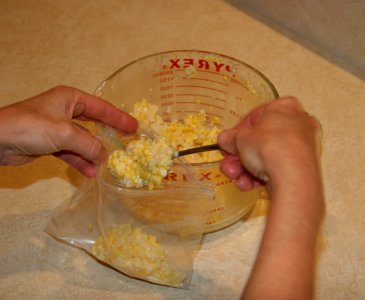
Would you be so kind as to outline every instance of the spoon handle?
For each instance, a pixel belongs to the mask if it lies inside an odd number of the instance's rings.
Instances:
[[[173,158],[175,158],[191,154],[202,152],[210,151],[215,150],[219,150],[220,148],[218,144],[210,144],[212,145],[207,145],[199,147],[189,149],[178,151],[174,151],[173,156]]]

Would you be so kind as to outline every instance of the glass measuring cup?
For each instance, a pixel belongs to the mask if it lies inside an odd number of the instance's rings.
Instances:
[[[268,100],[278,97],[278,93],[272,83],[262,74],[252,67],[236,59],[223,55],[205,51],[191,50],[179,50],[153,54],[136,60],[119,69],[97,87],[95,94],[127,112],[132,111],[134,103],[144,98],[159,107],[159,112],[166,123],[174,119],[183,119],[186,115],[204,110],[207,116],[207,123],[216,124],[217,117],[220,121],[218,125],[221,129],[233,127],[249,111],[254,107]],[[248,215],[254,207],[256,200],[262,195],[262,190],[258,189],[248,192],[242,192],[237,189],[234,182],[221,173],[218,160],[213,162],[192,164],[196,178],[200,182],[210,186],[214,185],[215,196],[209,208],[208,220],[205,227],[205,233],[215,231],[227,226]],[[165,180],[170,181],[182,180],[172,171]]]

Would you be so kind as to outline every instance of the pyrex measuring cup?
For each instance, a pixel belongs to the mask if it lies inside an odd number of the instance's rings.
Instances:
[[[207,121],[216,124],[217,116],[221,122],[217,125],[223,128],[229,128],[237,124],[244,115],[254,107],[270,99],[277,98],[278,94],[272,83],[262,74],[252,67],[240,61],[230,57],[210,52],[193,50],[180,50],[154,54],[139,59],[130,63],[118,70],[97,87],[95,94],[127,112],[131,112],[135,102],[144,98],[158,106],[160,114],[166,122],[176,119],[182,119],[189,114],[204,110],[208,117]],[[254,207],[256,200],[262,195],[262,190],[258,189],[248,192],[242,192],[237,189],[234,182],[221,173],[219,167],[219,161],[214,162],[193,164],[194,172],[197,176],[197,180],[205,184],[215,186],[215,197],[210,207],[205,232],[211,232],[227,226],[248,215]],[[165,179],[170,181],[179,180],[177,174],[172,173]]]

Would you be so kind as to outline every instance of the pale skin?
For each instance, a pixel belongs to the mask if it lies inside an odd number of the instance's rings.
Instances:
[[[0,165],[20,165],[30,162],[39,157],[51,154],[66,162],[86,176],[93,177],[96,173],[96,167],[106,160],[107,154],[100,141],[92,135],[83,127],[73,122],[74,119],[86,121],[95,121],[115,128],[126,134],[131,134],[137,131],[138,122],[130,115],[116,108],[109,103],[91,95],[70,87],[59,86],[37,96],[0,109]]]
[[[224,131],[218,137],[218,142],[227,155],[221,164],[222,171],[228,176],[237,181],[237,186],[243,190],[250,190],[266,181],[271,200],[266,226],[261,243],[253,269],[241,299],[313,299],[313,284],[315,261],[316,240],[324,212],[324,203],[317,141],[319,126],[318,122],[304,111],[303,107],[299,101],[293,98],[283,98],[261,106],[246,116],[235,128]]]
[[[313,282],[316,239],[324,212],[324,205],[316,138],[319,126],[315,119],[306,114],[300,102],[292,98],[282,98],[261,106],[250,113],[234,128],[222,132],[218,137],[218,142],[226,155],[221,164],[222,171],[229,177],[237,181],[237,186],[242,190],[249,190],[263,184],[268,186],[271,202],[265,230],[257,257],[242,297],[244,299],[311,299],[313,294]],[[64,161],[88,177],[94,177],[98,166],[106,160],[107,154],[101,143],[84,128],[74,123],[74,119],[95,121],[115,128],[125,134],[134,134],[139,124],[133,117],[98,98],[71,87],[58,87],[37,96],[0,109],[0,165],[22,165],[44,155],[53,155]]]

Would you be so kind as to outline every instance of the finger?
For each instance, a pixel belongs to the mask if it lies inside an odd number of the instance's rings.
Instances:
[[[234,154],[234,155],[238,153],[236,146],[236,138],[237,130],[235,129],[228,129],[224,130],[219,134],[217,138],[217,142],[221,149],[229,154]]]
[[[138,126],[137,120],[133,117],[125,112],[118,109],[110,103],[99,98],[74,88],[66,87],[57,87],[49,91],[61,99],[67,97],[68,103],[66,110],[66,114],[69,119],[76,118],[76,119],[97,121],[110,126],[127,133],[134,133]]]
[[[286,107],[294,109],[303,111],[304,109],[303,105],[297,98],[290,96],[285,97],[279,98],[274,101],[273,101],[267,106],[271,107],[276,106]]]
[[[257,179],[253,178],[253,187],[254,189],[260,187],[264,185],[264,182],[259,179]]]
[[[75,108],[75,113],[91,119],[99,121],[105,124],[113,127],[127,133],[133,133],[137,130],[138,124],[137,120],[133,117],[125,112],[118,109],[111,104],[105,101],[91,95],[87,94],[81,91],[77,99],[78,102]]]
[[[81,173],[88,177],[95,177],[96,175],[96,166],[92,163],[75,154],[70,152],[63,151],[53,154],[53,155],[58,158],[62,160],[77,170]]]
[[[287,115],[297,114],[299,112],[304,112],[304,108],[302,104],[299,100],[294,97],[283,97],[269,103],[266,108],[266,111],[272,111],[281,112]]]
[[[223,173],[224,174],[231,179],[237,179],[240,175],[244,173],[244,170],[239,158],[239,157],[231,155],[229,155],[224,158],[220,164],[220,168]]]
[[[244,117],[243,118],[235,127],[236,129],[247,128],[254,126],[262,117],[263,116],[268,104],[269,103],[265,103],[255,108]]]
[[[312,115],[308,114],[309,119],[310,117],[310,122],[312,127],[315,131],[315,132],[319,134],[322,139],[323,135],[323,130],[322,125],[318,119],[318,118]]]
[[[253,183],[252,178],[248,173],[241,175],[236,182],[236,185],[240,190],[248,192],[249,191],[253,189]]]
[[[299,100],[294,97],[287,97],[279,98],[263,104],[255,108],[244,117],[235,127],[237,129],[248,127],[251,127],[257,124],[262,118],[266,111],[274,109],[280,109],[278,110],[288,109],[292,109],[296,111],[304,109],[302,104]]]
[[[53,142],[56,146],[59,151],[66,150],[74,153],[80,156],[84,159],[97,165],[102,164],[107,158],[107,154],[101,142],[92,135],[90,133],[87,129],[76,124],[65,121],[61,125],[59,130],[48,135],[48,136],[52,137]]]

